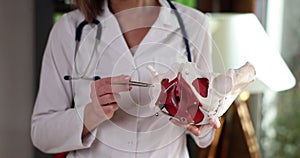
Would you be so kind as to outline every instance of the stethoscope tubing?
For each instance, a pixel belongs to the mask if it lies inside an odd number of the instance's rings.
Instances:
[[[65,75],[64,78],[66,80],[77,80],[81,79],[90,80],[95,80],[100,79],[100,76],[88,77],[86,77],[86,73],[91,61],[91,59],[90,60],[88,64],[83,73],[84,74],[79,75],[79,72],[78,73],[75,59],[76,58],[80,43],[81,39],[82,32],[85,25],[90,24],[85,20],[84,20],[77,26],[75,34],[75,42],[76,42],[74,59],[74,63],[76,71],[76,74],[78,74],[78,76],[74,77],[75,76]],[[174,4],[169,0],[167,0],[170,6],[174,11],[177,19],[183,36],[183,40],[186,47],[187,56],[188,62],[192,62],[192,60],[189,42],[185,26],[182,18]],[[97,45],[97,40],[99,41],[101,40],[102,30],[102,26],[100,21],[96,19],[94,19],[91,23],[97,25],[98,29],[97,27],[96,39],[95,48]],[[92,58],[94,54],[90,57]]]
[[[185,26],[183,22],[183,20],[180,14],[179,13],[179,12],[173,3],[169,0],[167,0],[167,1],[172,9],[175,11],[175,14],[177,18],[178,22],[180,26],[183,37],[183,40],[185,44],[187,53],[187,57],[189,62],[192,62],[192,60],[190,48],[188,37]]]

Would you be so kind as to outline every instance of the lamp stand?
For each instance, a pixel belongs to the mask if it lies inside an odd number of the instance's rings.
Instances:
[[[239,119],[241,124],[244,135],[248,148],[249,153],[251,158],[259,158],[260,156],[259,151],[259,147],[256,139],[254,127],[250,117],[250,114],[247,103],[243,101],[237,101],[233,104],[235,104],[236,111],[240,119]]]
[[[246,100],[238,99],[233,103],[230,108],[220,120],[222,126],[216,130],[215,137],[211,145],[207,148],[203,149],[199,149],[198,153],[199,153],[197,158],[233,158],[237,157],[237,158],[241,157],[246,158],[246,157],[253,158],[260,158],[259,146],[256,139],[254,127],[251,119],[250,114]]]

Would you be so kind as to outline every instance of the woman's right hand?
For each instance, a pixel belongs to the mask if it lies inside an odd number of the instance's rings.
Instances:
[[[84,123],[83,136],[87,134],[90,131],[94,129],[102,122],[108,119],[112,118],[115,112],[119,107],[117,100],[120,100],[120,92],[130,91],[131,88],[128,83],[131,79],[130,76],[124,75],[119,75],[121,76],[111,77],[105,78],[94,81],[91,85],[91,94],[90,92],[91,103],[86,106],[84,114]]]
[[[130,80],[130,76],[122,75],[121,76],[105,78],[96,81],[92,83],[91,87],[91,91],[90,95],[95,112],[100,112],[97,110],[103,111],[107,119],[113,118],[112,117],[114,113],[118,108],[117,100],[121,99],[120,98],[119,92],[129,91],[130,89],[129,85],[128,84]]]

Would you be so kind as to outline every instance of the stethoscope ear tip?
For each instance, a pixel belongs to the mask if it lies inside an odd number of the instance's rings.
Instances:
[[[95,76],[94,79],[95,81],[101,79],[99,76]]]
[[[65,75],[64,78],[64,80],[71,80],[73,78],[71,76],[67,75]]]

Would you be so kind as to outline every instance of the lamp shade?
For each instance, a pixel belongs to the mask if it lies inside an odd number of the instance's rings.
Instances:
[[[289,89],[295,86],[296,81],[293,75],[278,51],[273,45],[269,37],[255,15],[251,13],[210,13],[209,17],[211,28],[211,32],[213,40],[213,61],[214,71],[217,72],[224,73],[229,68],[238,68],[248,61],[253,64],[256,70],[256,81],[250,84],[247,88],[250,92],[261,92],[269,89],[273,91],[281,91]]]

